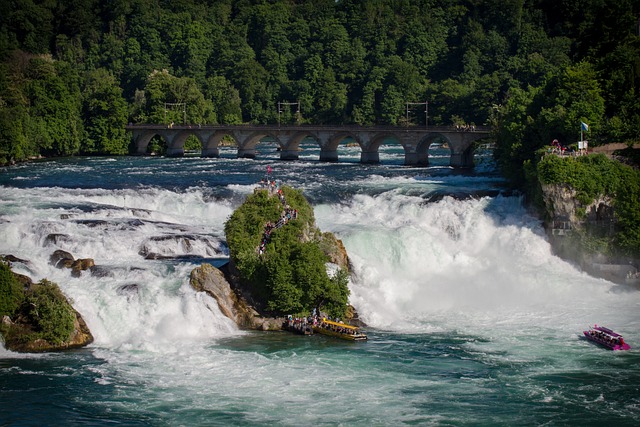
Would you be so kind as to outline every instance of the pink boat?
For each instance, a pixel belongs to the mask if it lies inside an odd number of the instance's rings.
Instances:
[[[605,327],[595,325],[587,331],[583,331],[586,338],[611,350],[629,350],[631,347],[626,343],[621,335]]]

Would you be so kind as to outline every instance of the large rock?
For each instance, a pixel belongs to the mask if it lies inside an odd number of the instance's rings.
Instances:
[[[14,343],[8,342],[5,344],[8,350],[19,352],[28,352],[32,353],[39,352],[44,352],[59,351],[83,347],[92,343],[94,339],[86,323],[80,314],[74,309],[76,317],[74,321],[74,329],[68,340],[60,344],[53,344],[43,339],[39,339],[31,341]]]
[[[94,260],[90,258],[76,259],[69,252],[62,250],[57,250],[50,256],[49,263],[60,269],[64,268],[68,268],[72,270],[71,274],[75,277],[80,277],[82,271],[88,270],[95,266]]]
[[[74,259],[73,255],[66,251],[60,249],[53,252],[49,260],[50,264],[56,267],[61,269],[66,267],[67,268],[71,268],[72,265],[75,259]]]
[[[583,205],[578,199],[576,191],[568,185],[562,184],[553,184],[549,185],[542,185],[543,198],[548,216],[552,221],[559,222],[567,222],[571,224],[572,228],[578,228],[585,223],[592,223],[615,222],[615,212],[613,206],[613,200],[608,196],[601,196],[595,199],[589,205]]]
[[[322,234],[320,246],[323,252],[330,258],[330,262],[337,265],[342,269],[349,271],[349,258],[345,247],[342,241],[336,238],[334,234],[330,232],[326,232]]]
[[[83,347],[93,342],[94,339],[86,323],[80,314],[75,310],[67,299],[65,303],[68,307],[75,315],[72,331],[68,339],[58,344],[47,341],[43,339],[29,339],[35,329],[25,316],[18,314],[17,319],[12,319],[5,315],[2,320],[3,336],[5,346],[8,350],[18,352],[46,352],[63,350]],[[30,278],[26,276],[13,273],[17,280],[27,289],[34,285]]]
[[[280,318],[269,318],[261,317],[258,312],[249,305],[243,298],[238,296],[232,289],[229,283],[222,272],[218,269],[207,263],[203,263],[200,267],[195,268],[191,273],[190,280],[190,284],[196,291],[208,293],[216,300],[221,311],[224,315],[232,320],[242,329],[267,330],[280,330],[284,319]]]
[[[623,284],[638,284],[638,268],[640,261],[637,257],[623,256],[595,251],[586,243],[592,234],[600,238],[604,236],[614,237],[616,219],[613,198],[602,194],[587,205],[580,202],[577,192],[567,184],[542,185],[543,198],[545,205],[547,219],[546,224],[549,239],[555,254],[578,265],[590,275]]]

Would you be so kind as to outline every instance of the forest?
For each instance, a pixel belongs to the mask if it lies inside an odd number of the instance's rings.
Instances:
[[[4,163],[40,156],[121,155],[129,153],[130,137],[123,127],[128,123],[223,124],[293,122],[319,124],[364,124],[425,125],[424,105],[411,110],[407,123],[406,102],[428,102],[429,125],[463,124],[492,125],[496,132],[498,161],[505,174],[516,183],[523,180],[522,164],[554,138],[567,145],[578,141],[581,122],[587,124],[590,144],[640,141],[640,105],[637,101],[640,84],[640,3],[633,0],[216,0],[6,0],[0,3],[0,161]],[[297,103],[301,110],[287,105],[278,111],[278,102]]]

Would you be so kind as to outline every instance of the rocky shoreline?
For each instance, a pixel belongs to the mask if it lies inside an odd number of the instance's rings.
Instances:
[[[552,249],[556,255],[577,265],[589,275],[611,281],[618,284],[629,285],[640,289],[640,258],[631,256],[610,255],[588,250],[582,242],[584,238],[594,233],[598,233],[603,238],[612,238],[616,220],[615,211],[611,198],[603,196],[594,200],[589,205],[584,205],[579,202],[575,191],[567,185],[555,184],[541,186],[546,211],[542,214],[545,219],[544,224]],[[578,216],[578,212],[585,213]]]

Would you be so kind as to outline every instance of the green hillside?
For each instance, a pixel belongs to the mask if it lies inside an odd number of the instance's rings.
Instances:
[[[11,0],[0,3],[0,160],[4,162],[39,156],[126,154],[130,149],[125,123],[277,123],[425,125],[426,116],[422,107],[410,108],[407,121],[407,102],[428,102],[428,124],[443,125],[466,123],[493,125],[497,132],[500,165],[517,182],[522,180],[521,164],[554,137],[567,144],[577,140],[580,120],[590,124],[590,143],[638,141],[640,129],[640,105],[637,101],[640,76],[639,2],[632,0],[479,0],[270,0],[170,0]],[[278,111],[280,101],[299,102],[301,107],[288,107]],[[192,138],[186,149],[198,148],[199,142]]]

